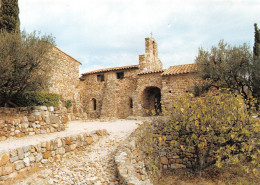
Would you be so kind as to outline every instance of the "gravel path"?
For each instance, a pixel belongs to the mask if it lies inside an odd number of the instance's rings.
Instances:
[[[115,150],[120,142],[127,138],[137,127],[137,123],[141,123],[140,121],[132,120],[118,120],[114,122],[82,122],[78,121],[70,122],[69,127],[63,134],[67,134],[72,135],[83,132],[83,130],[91,132],[100,129],[105,129],[108,131],[109,135],[103,138],[93,145],[83,148],[78,151],[65,154],[64,157],[60,163],[44,164],[45,169],[37,173],[31,175],[24,180],[20,180],[17,184],[85,184],[90,185],[94,184],[96,185],[119,184],[118,180],[116,176],[116,171],[114,161],[114,156]],[[50,133],[48,136],[44,136],[45,139],[50,139]],[[51,133],[51,138],[54,137]],[[15,142],[13,141],[7,141],[10,142]],[[60,135],[57,137],[61,137]]]
[[[64,137],[79,134],[83,132],[88,132],[88,133],[101,129],[107,129],[108,132],[115,133],[122,133],[124,135],[130,132],[131,133],[136,127],[136,123],[141,123],[140,121],[132,120],[117,120],[113,121],[102,122],[98,121],[88,122],[77,121],[73,121],[69,123],[69,127],[64,131],[46,134],[42,134],[31,136],[26,136],[21,138],[11,137],[9,138],[5,141],[0,142],[0,151],[4,150],[7,151],[10,149],[13,149],[21,147],[26,145],[33,145],[46,141],[60,137]]]

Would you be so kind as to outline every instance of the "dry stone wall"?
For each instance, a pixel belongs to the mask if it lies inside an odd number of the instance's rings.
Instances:
[[[32,107],[10,108],[6,108],[0,107],[0,141],[3,141],[10,137],[22,137],[28,135],[32,135],[50,133],[56,132],[63,131],[67,125],[69,118],[63,111],[53,107],[39,106]]]
[[[13,149],[9,151],[0,151],[0,184],[4,184],[5,180],[15,177],[19,173],[34,167],[38,164],[45,164],[45,163],[61,161],[62,156],[66,153],[73,151],[77,148],[90,145],[94,142],[96,142],[107,132],[101,131],[96,134],[92,134],[84,133],[67,137],[57,138],[46,142],[42,142],[35,145],[24,146],[20,148]]]
[[[157,182],[165,171],[169,170],[171,171],[175,170],[186,169],[186,167],[190,167],[192,161],[194,161],[194,157],[192,153],[183,155],[177,155],[178,149],[173,150],[171,150],[165,145],[161,145],[153,146],[153,151],[151,154],[150,149],[151,145],[144,142],[144,140],[139,136],[154,132],[154,128],[150,126],[153,120],[148,120],[145,124],[141,126],[136,130],[119,146],[115,156],[115,160],[120,181],[123,184],[145,185],[146,184],[157,184]],[[169,144],[173,139],[170,133],[166,132],[162,135],[166,137],[166,144]]]
[[[164,172],[170,170],[170,171],[183,169],[190,168],[193,161],[195,161],[195,157],[191,151],[196,149],[192,148],[190,153],[182,153],[180,148],[173,148],[169,147],[176,138],[173,138],[170,132],[164,130],[162,125],[158,129],[159,122],[164,121],[164,119],[160,118],[155,118],[143,124],[141,128],[139,128],[138,132],[138,136],[143,136],[138,138],[136,144],[139,150],[147,154],[146,162],[147,168],[151,173],[147,173],[152,181],[155,182],[161,177]],[[166,138],[165,143],[161,144],[157,141],[157,134],[159,134],[161,138]],[[183,138],[179,138],[180,140],[184,140],[184,135]],[[154,137],[155,138],[150,138],[150,136]],[[152,145],[152,150],[150,149]],[[148,138],[147,135],[150,135]],[[141,137],[146,136],[143,138]]]
[[[134,185],[148,185],[152,184],[146,171],[146,165],[144,161],[144,153],[140,150],[138,148],[136,144],[136,137],[134,132],[130,137],[125,140],[118,148],[118,150],[115,156],[115,161],[120,181],[120,183],[127,185],[133,184]]]

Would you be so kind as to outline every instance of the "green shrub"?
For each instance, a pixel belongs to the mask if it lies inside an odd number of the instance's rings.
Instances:
[[[260,149],[259,133],[260,129],[258,121],[252,117],[253,110],[246,106],[243,99],[230,93],[221,93],[217,95],[208,94],[204,97],[195,98],[191,95],[186,95],[179,97],[177,101],[173,103],[173,109],[170,115],[164,120],[156,120],[141,134],[140,141],[143,141],[146,146],[146,152],[149,154],[159,153],[162,148],[167,149],[168,153],[174,153],[182,159],[188,159],[191,163],[186,165],[187,168],[192,170],[195,174],[200,174],[201,171],[213,165],[220,167],[225,164],[238,164],[249,172],[250,170],[256,175],[258,174],[260,158]],[[166,138],[171,138],[170,140]]]
[[[72,101],[70,100],[66,100],[65,102],[65,106],[67,109],[71,107],[72,105]]]
[[[59,104],[60,97],[58,94],[45,92],[26,92],[22,94],[18,94],[14,93],[12,96],[12,100],[16,105],[20,107],[33,106],[52,106],[57,107]]]

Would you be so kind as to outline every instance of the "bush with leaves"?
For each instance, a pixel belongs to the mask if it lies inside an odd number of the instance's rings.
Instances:
[[[35,106],[51,106],[58,107],[59,105],[60,97],[58,94],[45,92],[24,92],[23,94],[13,93],[11,97],[12,101],[18,106],[20,107]]]
[[[220,167],[226,164],[238,164],[247,171],[251,171],[257,176],[259,169],[260,146],[259,135],[260,128],[258,120],[252,117],[253,107],[250,109],[244,104],[244,100],[239,96],[236,96],[230,93],[221,93],[217,95],[208,94],[204,97],[195,98],[191,95],[187,95],[180,97],[174,104],[173,109],[169,117],[164,120],[158,120],[149,125],[144,132],[140,133],[140,139],[147,154],[154,156],[162,151],[162,149],[174,154],[179,155],[181,159],[187,158],[190,162],[186,167],[194,172],[194,174],[200,174],[201,171],[213,165]],[[171,140],[167,140],[170,136]]]

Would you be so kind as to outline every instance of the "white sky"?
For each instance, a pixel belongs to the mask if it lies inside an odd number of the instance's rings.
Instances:
[[[144,38],[149,37],[151,32],[158,43],[159,57],[163,63],[165,69],[172,65],[193,63],[198,51],[199,46],[208,49],[223,39],[230,44],[235,45],[242,44],[246,42],[253,46],[254,40],[254,23],[257,23],[260,28],[260,0],[72,0],[19,0],[21,28],[28,32],[39,31],[43,34],[52,34],[56,39],[57,46],[62,50],[83,63],[80,69],[80,73],[102,68],[130,65],[138,64],[138,55],[144,54]]]

